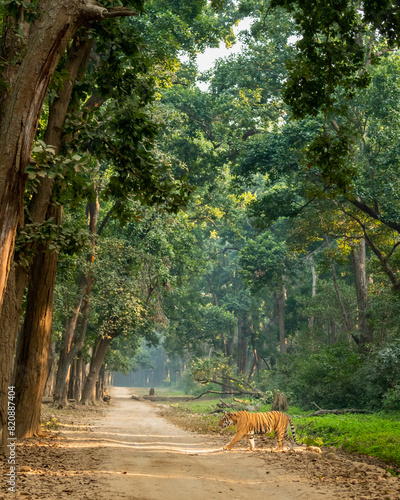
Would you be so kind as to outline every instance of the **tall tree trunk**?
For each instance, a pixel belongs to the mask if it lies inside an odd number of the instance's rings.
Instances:
[[[339,303],[343,318],[344,322],[345,330],[347,332],[351,332],[353,328],[351,318],[346,309],[340,290],[338,285],[336,269],[335,265],[332,261],[331,266],[333,279],[334,287]]]
[[[55,380],[57,365],[57,360],[56,345],[55,341],[51,341],[50,352],[49,369],[47,378],[44,391],[44,397],[52,397],[54,390],[55,384]]]
[[[285,309],[286,293],[286,289],[284,284],[282,284],[281,293],[276,295],[277,308],[278,318],[279,332],[280,346],[280,350],[281,354],[286,354],[287,350],[286,340],[285,323]]]
[[[71,369],[72,373],[70,381],[70,390],[69,397],[77,402],[81,400],[83,384],[83,379],[84,365],[82,357],[82,353],[79,353],[78,357],[74,359]]]
[[[46,252],[45,248],[36,255],[32,269],[32,274],[28,289],[27,304],[22,339],[16,357],[16,376],[15,380],[16,394],[16,437],[30,437],[40,432],[40,415],[41,403],[48,372],[48,365],[51,340],[51,331],[53,307],[53,295],[56,276],[58,256],[57,252]],[[54,216],[55,223],[60,224],[62,215],[60,207],[49,207],[48,217]]]
[[[258,355],[256,349],[254,349],[253,352],[253,359],[252,364],[248,377],[248,381],[250,382],[253,377],[256,370],[258,371],[259,362]]]
[[[112,340],[111,335],[106,337],[101,337],[97,338],[93,351],[90,367],[89,373],[85,383],[82,395],[81,403],[86,405],[92,402],[94,402],[95,396],[94,392],[96,387],[96,382],[99,377],[100,370],[104,361],[108,348]]]
[[[245,315],[238,317],[238,333],[237,356],[237,365],[239,372],[243,374],[246,372],[247,352],[247,340],[245,332],[245,322],[246,320]]]
[[[91,265],[94,260],[99,207],[98,196],[95,201],[87,204],[87,209],[89,220],[89,228],[91,235],[91,250],[87,256],[87,260],[89,267],[86,275],[82,276],[80,284],[80,294],[72,316],[63,335],[63,341],[57,374],[57,379],[54,394],[54,404],[65,404],[67,400],[62,401],[66,379],[71,364],[83,347],[86,335],[90,306],[90,298],[93,279],[93,270]]]
[[[0,452],[5,453],[7,444],[8,434],[7,426],[8,408],[8,389],[10,385],[13,362],[13,356],[9,353],[14,353],[17,331],[9,327],[9,323],[14,324],[14,317],[16,313],[15,308],[15,290],[14,286],[15,280],[14,266],[12,263],[12,268],[9,274],[9,281],[11,285],[7,286],[3,310],[0,319],[0,328],[4,333],[0,351],[0,422],[1,426],[0,433]]]
[[[226,343],[226,352],[227,356],[231,358],[230,364],[231,363],[232,365],[233,359],[234,340],[235,336],[235,329],[234,325],[231,325],[230,328],[230,336]]]
[[[360,335],[359,336],[359,344],[373,343],[373,332],[369,325],[369,319],[370,317],[368,299],[368,281],[366,271],[366,253],[365,240],[361,239],[357,244],[353,245],[352,250],[352,261],[354,273],[358,308],[358,318]]]
[[[318,277],[315,268],[314,259],[313,261],[312,255],[309,259],[310,261],[310,265],[312,276],[312,297],[313,299],[316,295],[316,291],[317,279]],[[314,322],[314,316],[311,316],[308,321],[308,326],[309,328],[313,328]]]

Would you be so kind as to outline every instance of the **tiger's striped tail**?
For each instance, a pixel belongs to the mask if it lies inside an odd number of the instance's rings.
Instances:
[[[294,425],[291,418],[289,416],[289,421],[294,442],[299,446],[304,446],[304,444],[297,441],[297,438]]]

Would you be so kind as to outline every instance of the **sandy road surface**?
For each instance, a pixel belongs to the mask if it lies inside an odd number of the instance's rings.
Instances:
[[[303,482],[301,477],[281,466],[267,466],[266,462],[256,455],[249,453],[245,447],[229,452],[222,451],[220,444],[207,437],[197,435],[180,429],[156,414],[151,404],[130,399],[130,390],[123,388],[113,388],[112,393],[114,406],[101,421],[101,427],[92,436],[92,440],[101,439],[108,448],[104,464],[103,490],[98,499],[165,500],[229,499],[276,500],[315,499],[341,498],[334,492],[329,493],[325,486],[315,486]]]

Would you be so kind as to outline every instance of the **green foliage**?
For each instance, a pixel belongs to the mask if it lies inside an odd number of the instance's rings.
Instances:
[[[218,354],[210,358],[202,359],[198,358],[193,360],[191,363],[190,369],[193,379],[201,383],[208,384],[208,381],[220,381],[222,380],[229,381],[234,375],[235,368],[231,364],[229,359],[219,354]]]
[[[390,389],[384,394],[383,401],[383,408],[387,411],[400,411],[400,386],[396,385],[394,388]]]
[[[292,393],[295,402],[307,409],[312,409],[314,402],[325,409],[344,408],[359,408],[378,409],[386,406],[386,399],[395,401],[398,393],[393,388],[399,379],[400,375],[400,370],[397,356],[399,347],[397,341],[388,345],[376,347],[366,358],[365,354],[355,352],[349,345],[345,343],[328,346],[307,345],[307,350],[302,350],[298,354],[282,357],[269,377],[269,389],[278,388]]]
[[[390,463],[400,464],[400,435],[399,414],[388,414],[378,413],[371,415],[348,414],[344,415],[323,415],[311,418],[297,417],[293,419],[296,426],[305,426],[305,441],[319,446],[327,445],[332,443],[336,446],[341,446],[347,451],[360,453],[380,458]]]
[[[244,278],[245,283],[255,291],[259,290],[269,284],[281,281],[287,267],[287,251],[285,242],[277,238],[273,233],[266,231],[259,236],[254,240],[250,240],[242,250],[240,254],[240,258],[241,272]]]

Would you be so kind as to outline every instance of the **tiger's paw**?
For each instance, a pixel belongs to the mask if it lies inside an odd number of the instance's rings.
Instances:
[[[228,451],[232,450],[231,449],[230,447],[226,446],[225,447],[224,445],[223,450]]]

